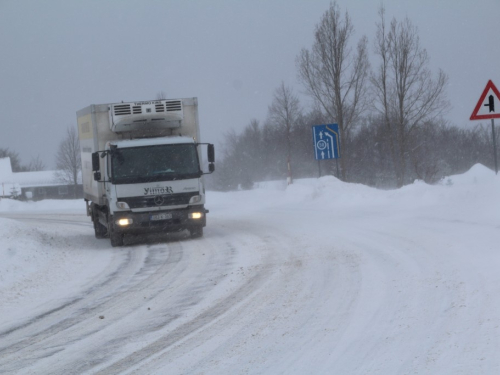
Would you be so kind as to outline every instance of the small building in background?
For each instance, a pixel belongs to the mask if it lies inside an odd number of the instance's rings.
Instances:
[[[0,196],[5,197],[9,197],[22,200],[62,199],[70,199],[83,198],[83,189],[81,181],[81,173],[78,177],[79,181],[77,185],[61,182],[57,177],[56,171],[12,172],[10,158],[0,158]]]
[[[12,172],[10,159],[8,156],[4,158],[0,158],[0,197],[6,197],[17,196],[21,194],[21,188],[19,184],[14,181],[13,172]]]

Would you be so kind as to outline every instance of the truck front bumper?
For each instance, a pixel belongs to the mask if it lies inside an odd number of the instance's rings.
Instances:
[[[164,232],[174,232],[195,227],[202,227],[206,226],[206,215],[207,211],[202,204],[201,206],[194,206],[183,209],[142,212],[134,212],[130,211],[124,212],[116,212],[113,216],[114,227],[117,232],[126,233],[141,233]]]

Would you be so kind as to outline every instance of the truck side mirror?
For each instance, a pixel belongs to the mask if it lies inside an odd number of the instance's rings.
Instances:
[[[94,173],[94,180],[96,181],[100,181],[101,179],[101,172],[97,171],[95,172]]]
[[[212,144],[208,144],[207,151],[208,162],[210,163],[214,163],[215,161],[215,156],[214,145]]]
[[[93,154],[92,152],[92,169],[95,173],[96,172],[100,170],[100,161],[99,154],[98,152],[94,152]]]
[[[209,172],[212,173],[215,171],[215,167],[214,163],[210,163],[209,166]]]

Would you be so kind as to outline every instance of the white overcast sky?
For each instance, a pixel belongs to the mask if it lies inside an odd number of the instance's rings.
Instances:
[[[295,59],[301,48],[311,48],[315,26],[330,4],[330,0],[262,0],[232,1],[144,0],[136,1],[74,0],[50,1],[0,0],[0,146],[18,152],[24,164],[39,154],[48,168],[53,168],[55,153],[67,127],[76,125],[76,111],[91,104],[154,99],[159,91],[165,92],[168,98],[198,97],[203,141],[220,144],[226,131],[232,128],[239,131],[253,118],[264,121],[276,87],[283,81],[301,95],[302,88],[297,80]],[[446,118],[453,124],[464,127],[477,125],[468,119],[489,78],[500,88],[500,0],[384,0],[388,19],[408,16],[419,29],[420,42],[429,52],[433,73],[442,68],[449,76],[448,97],[453,107]],[[355,27],[355,42],[364,34],[368,37],[372,56],[377,11],[380,1],[356,0],[339,0],[340,8],[349,12]],[[308,108],[307,98],[302,97],[303,107]]]

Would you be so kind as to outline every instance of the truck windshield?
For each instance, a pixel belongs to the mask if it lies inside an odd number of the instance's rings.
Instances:
[[[112,166],[112,176],[114,184],[122,184],[142,182],[149,182],[193,178],[201,176],[196,145],[192,144],[170,144],[168,145],[158,145],[116,149],[111,155]]]

